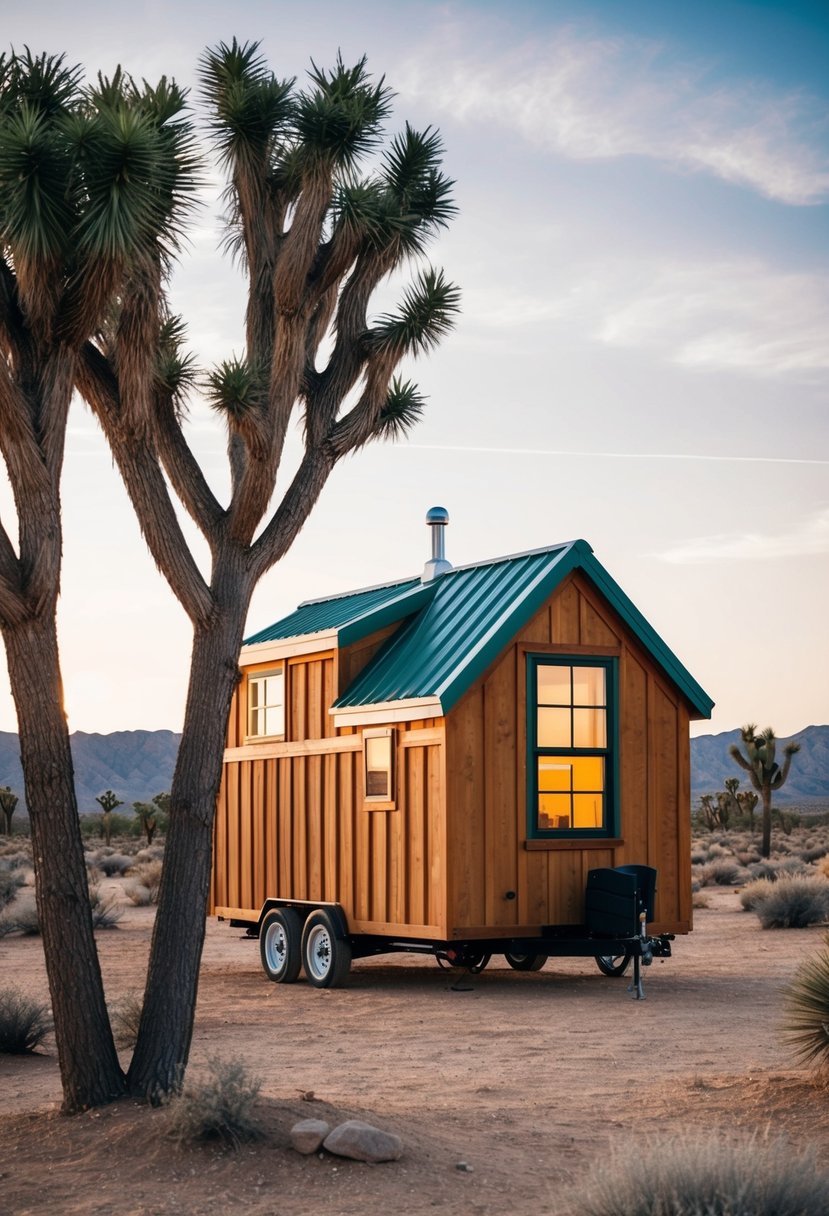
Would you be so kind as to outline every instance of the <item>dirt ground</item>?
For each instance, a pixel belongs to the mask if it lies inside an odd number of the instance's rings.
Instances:
[[[822,930],[762,931],[755,915],[742,911],[735,891],[717,890],[696,916],[696,932],[675,942],[674,958],[655,962],[645,974],[647,1000],[632,1001],[625,980],[604,978],[591,960],[552,960],[538,973],[513,973],[500,958],[467,983],[427,959],[399,956],[356,962],[348,986],[334,991],[269,984],[260,968],[257,942],[212,919],[208,926],[190,1076],[202,1074],[206,1060],[240,1058],[262,1081],[261,1107],[269,1132],[263,1144],[233,1152],[215,1147],[180,1149],[165,1135],[163,1114],[126,1101],[69,1119],[58,1115],[59,1074],[52,1040],[36,1057],[0,1057],[0,1213],[5,1216],[41,1213],[153,1216],[164,1213],[384,1216],[389,1213],[537,1214],[571,1212],[591,1167],[611,1150],[638,1156],[689,1128],[737,1140],[752,1135],[784,1136],[797,1152],[811,1147],[818,1161],[829,1161],[829,1091],[811,1085],[806,1073],[793,1067],[781,1034],[783,987],[801,961],[820,947]],[[397,1163],[371,1166],[323,1155],[301,1157],[288,1146],[293,1122],[312,1115],[334,1122],[360,1117],[400,1134],[406,1149]],[[140,988],[154,909],[126,906],[119,928],[97,934],[109,1002]],[[48,998],[40,941],[12,936],[0,941],[0,982]]]

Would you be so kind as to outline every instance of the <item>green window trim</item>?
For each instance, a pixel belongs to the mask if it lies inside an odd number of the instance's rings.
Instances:
[[[526,679],[527,709],[527,840],[613,839],[619,831],[618,797],[618,659],[529,653],[527,657]]]

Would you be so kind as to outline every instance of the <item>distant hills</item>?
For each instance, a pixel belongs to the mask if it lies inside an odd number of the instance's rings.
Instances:
[[[808,726],[790,738],[800,743],[801,751],[795,755],[786,783],[774,796],[774,804],[787,805],[807,803],[814,800],[829,801],[829,725]],[[729,754],[729,745],[740,742],[740,730],[736,729],[730,732],[701,736],[691,741],[691,762],[692,802],[701,794],[723,790],[726,777],[740,777],[744,788],[751,788],[748,774],[738,766]],[[789,738],[778,742],[777,754],[779,762],[783,763],[783,749]]]
[[[124,803],[124,812],[131,810],[133,801],[149,801],[154,794],[170,790],[180,735],[170,731],[139,731],[114,732],[107,734],[75,732],[70,737],[75,773],[79,812],[84,813],[100,810],[95,797],[111,788]],[[10,786],[20,797],[19,809],[24,810],[23,777],[19,759],[18,737],[14,733],[0,732],[0,786]]]
[[[180,735],[170,731],[124,731],[107,734],[74,733],[71,738],[79,806],[81,813],[97,811],[96,796],[111,788],[130,810],[134,801],[148,801],[154,794],[170,789]],[[829,800],[829,725],[807,727],[793,737],[801,744],[801,750],[794,759],[788,781],[774,797],[779,805],[788,805]],[[725,778],[739,776],[748,789],[748,777],[729,756],[729,746],[740,739],[739,729],[718,734],[699,736],[691,741],[692,800],[696,801],[700,794],[723,790]],[[0,786],[10,785],[21,797],[20,809],[23,809],[23,781],[16,734],[0,731]],[[785,740],[778,746],[781,755]]]

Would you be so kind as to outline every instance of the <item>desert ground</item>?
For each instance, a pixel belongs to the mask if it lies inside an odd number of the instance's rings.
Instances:
[[[42,1213],[153,1216],[164,1213],[383,1216],[388,1213],[536,1214],[574,1212],[591,1169],[613,1151],[624,1157],[653,1153],[686,1132],[710,1132],[734,1142],[750,1137],[784,1137],[795,1154],[811,1149],[819,1163],[829,1161],[829,1091],[794,1063],[781,1030],[785,986],[800,962],[820,949],[824,929],[762,930],[756,916],[742,910],[736,888],[712,888],[704,893],[709,906],[696,909],[694,934],[676,941],[672,960],[657,960],[645,974],[646,1001],[636,1002],[627,991],[628,980],[602,977],[592,960],[550,960],[539,973],[515,973],[497,958],[477,977],[443,970],[430,959],[396,956],[356,962],[347,986],[334,990],[268,983],[260,967],[257,942],[225,923],[208,921],[190,1076],[199,1077],[210,1059],[240,1059],[262,1082],[260,1110],[268,1131],[263,1143],[233,1150],[213,1145],[181,1148],[169,1139],[164,1113],[127,1101],[71,1118],[59,1116],[59,1072],[52,1038],[32,1057],[0,1056],[0,1213],[9,1216]],[[292,1123],[312,1115],[333,1123],[356,1116],[399,1134],[406,1146],[401,1161],[373,1166],[320,1154],[303,1157],[288,1146]],[[104,886],[124,907],[118,927],[97,934],[108,998],[113,1005],[141,986],[155,908],[133,906],[123,898],[123,880],[111,879]],[[12,934],[0,940],[0,981],[46,1001],[48,996],[40,939]]]

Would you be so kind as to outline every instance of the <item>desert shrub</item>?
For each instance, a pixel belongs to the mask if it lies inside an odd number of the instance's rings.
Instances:
[[[805,874],[808,868],[799,857],[788,857],[786,858],[778,858],[762,859],[748,867],[749,873],[753,879],[764,878],[774,881],[779,878],[796,876]]]
[[[829,846],[822,844],[804,845],[799,851],[799,856],[804,863],[811,863],[825,857],[829,851]]]
[[[144,847],[137,851],[134,857],[134,864],[141,864],[154,861],[159,861],[163,858],[164,848],[164,844],[154,844],[149,846]]]
[[[137,885],[146,889],[148,893],[147,903],[157,904],[161,877],[162,863],[159,858],[133,867],[131,873],[134,879],[134,883],[127,886],[127,893],[134,903],[140,902],[130,893],[130,886]]]
[[[817,868],[819,873],[829,879],[829,857],[825,857],[820,862]]]
[[[35,898],[29,893],[26,897],[20,897],[10,906],[5,910],[0,918],[0,937],[10,933],[19,932],[26,936],[36,936],[40,934],[40,928]]]
[[[651,1147],[648,1153],[615,1157],[595,1171],[577,1216],[825,1216],[829,1194],[829,1175],[819,1170],[813,1156],[798,1157],[785,1141],[766,1142],[757,1140],[731,1147],[720,1139],[680,1139]]]
[[[708,858],[707,850],[701,847],[693,847],[691,853],[691,862],[694,866],[704,864]]]
[[[31,864],[31,856],[30,851],[21,850],[17,844],[9,845],[0,851],[0,869],[7,870],[16,870]]]
[[[0,869],[0,909],[5,908],[15,898],[20,887],[23,885],[24,877],[20,870]]]
[[[755,911],[760,903],[767,898],[769,894],[774,888],[774,884],[769,878],[759,878],[747,884],[740,893],[740,901],[744,911]]]
[[[109,878],[122,875],[135,864],[133,857],[122,853],[114,852],[107,855],[98,856],[95,863],[97,869],[101,870],[104,875]]]
[[[767,897],[759,901],[755,909],[763,928],[803,928],[829,920],[829,884],[822,878],[780,878],[773,886]]]
[[[148,906],[152,903],[150,890],[144,885],[136,880],[132,880],[125,885],[124,891],[125,895],[134,906],[143,907]]]
[[[715,885],[732,886],[745,880],[747,873],[733,857],[722,857],[708,863],[703,869],[702,879],[703,885]]]
[[[170,1099],[168,1106],[169,1134],[180,1143],[216,1140],[235,1148],[242,1143],[261,1139],[265,1131],[255,1114],[254,1108],[262,1082],[250,1076],[242,1063],[238,1060],[222,1061],[214,1059],[209,1062],[209,1077],[199,1082],[190,1083],[181,1094]]]
[[[692,908],[699,909],[708,908],[710,905],[710,901],[705,892],[698,889],[698,890],[692,892]]]
[[[143,1004],[140,992],[133,991],[125,994],[117,1004],[113,1006],[110,1014],[114,1037],[118,1047],[131,1048],[136,1044]]]
[[[51,1029],[48,1006],[31,1000],[15,988],[0,990],[0,1053],[11,1054],[22,1054],[32,1052],[38,1047]]]
[[[113,899],[104,899],[98,887],[92,886],[89,891],[93,928],[105,930],[115,928],[122,917],[122,912]]]
[[[732,855],[731,850],[720,843],[715,842],[710,844],[707,850],[707,861],[711,861]]]
[[[829,934],[826,935],[822,951],[815,958],[807,960],[800,966],[787,990],[785,1012],[785,1034],[797,1057],[805,1064],[815,1064],[820,1073],[829,1073]]]

